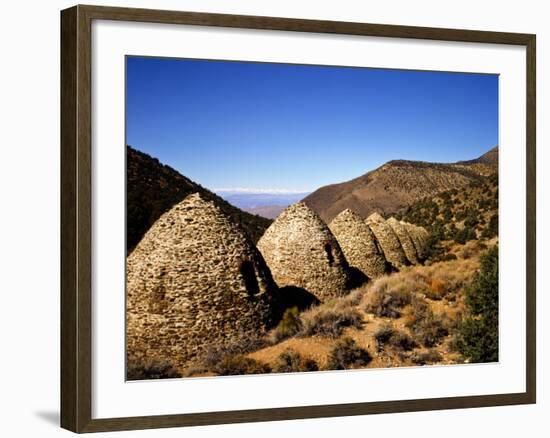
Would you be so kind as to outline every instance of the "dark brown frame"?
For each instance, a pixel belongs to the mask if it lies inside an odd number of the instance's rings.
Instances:
[[[535,146],[536,76],[535,71],[536,35],[526,34],[310,20],[282,18],[89,6],[80,5],[61,11],[61,426],[75,432],[90,432],[295,419],[494,406],[536,403],[536,199],[536,155]],[[171,415],[92,419],[91,318],[91,163],[91,20],[112,20],[306,32],[518,45],[526,47],[527,159],[527,253],[526,392],[506,394],[376,402]]]

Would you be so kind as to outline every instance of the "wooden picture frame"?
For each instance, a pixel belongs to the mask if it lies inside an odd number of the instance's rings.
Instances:
[[[536,80],[535,76],[536,36],[529,34],[510,33],[297,19],[89,6],[76,6],[61,12],[61,427],[76,432],[91,432],[298,419],[508,405],[528,404],[536,402],[536,241],[536,171],[535,138]],[[91,285],[92,209],[92,158],[91,154],[92,108],[91,75],[92,66],[91,27],[93,20],[107,20],[302,32],[499,44],[524,46],[526,50],[526,145],[527,149],[526,270],[526,391],[522,393],[358,403],[186,414],[92,419],[92,290]]]

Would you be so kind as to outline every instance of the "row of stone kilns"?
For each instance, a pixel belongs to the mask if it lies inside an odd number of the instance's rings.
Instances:
[[[419,263],[425,256],[428,233],[423,228],[391,218],[386,221],[379,213],[374,213],[365,220],[349,209],[342,211],[328,226],[304,203],[300,202],[289,207],[278,216],[259,241],[257,246],[270,269],[274,279],[279,286],[295,286],[306,289],[321,300],[344,294],[350,282],[350,266],[360,271],[369,279],[375,278],[393,269],[397,270],[404,266]]]
[[[202,199],[199,194],[192,194],[173,207],[156,221],[127,259],[127,348],[129,360],[169,360],[174,366],[185,367],[194,358],[204,353],[210,348],[264,333],[276,323],[281,314],[281,307],[277,297],[278,287],[291,286],[305,289],[321,300],[345,293],[350,281],[350,265],[372,278],[384,274],[389,264],[396,268],[422,259],[427,233],[423,229],[391,219],[387,221],[375,214],[365,221],[350,210],[343,211],[328,226],[303,202],[288,207],[266,231],[256,247],[240,227],[236,224],[212,202]]]

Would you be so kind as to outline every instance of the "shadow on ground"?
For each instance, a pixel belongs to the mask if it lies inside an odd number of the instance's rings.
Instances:
[[[55,426],[59,426],[60,424],[60,417],[59,412],[55,411],[35,411],[35,416],[39,418],[45,422]]]

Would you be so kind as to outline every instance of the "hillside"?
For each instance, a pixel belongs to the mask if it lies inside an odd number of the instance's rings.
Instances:
[[[278,373],[341,369],[397,367],[433,364],[444,365],[471,362],[459,344],[462,334],[462,328],[470,316],[466,298],[480,272],[480,261],[488,252],[485,245],[478,242],[470,242],[462,247],[453,260],[436,262],[429,266],[411,266],[400,272],[382,276],[346,295],[304,310],[296,308],[287,310],[278,326],[265,336],[243,339],[236,343],[213,346],[205,356],[189,366],[179,369],[180,375],[193,377],[222,375]],[[480,362],[493,362],[495,357],[474,360]],[[494,241],[490,247],[496,248]]]
[[[452,163],[432,163],[415,161],[397,160],[391,161],[374,170],[359,177],[346,182],[321,187],[305,198],[304,202],[314,210],[327,222],[331,221],[338,213],[348,208],[365,217],[376,211],[386,216],[392,215],[418,200],[436,195],[447,190],[465,187],[472,183],[481,182],[487,176],[492,174],[497,170],[498,162],[498,148],[494,148],[475,160]]]
[[[458,243],[462,243],[478,238],[492,238],[498,235],[498,172],[491,175],[479,181],[474,181],[459,190],[453,189],[443,192],[435,196],[422,199],[410,205],[395,215],[399,218],[424,227],[440,240],[453,240]]]
[[[245,212],[233,206],[215,194],[182,175],[172,168],[161,163],[156,159],[127,145],[127,253],[131,252],[149,228],[163,213],[182,200],[189,194],[198,192],[207,200],[213,200],[221,209],[232,217],[235,222],[239,223],[253,241],[257,241],[272,221],[265,218]]]

